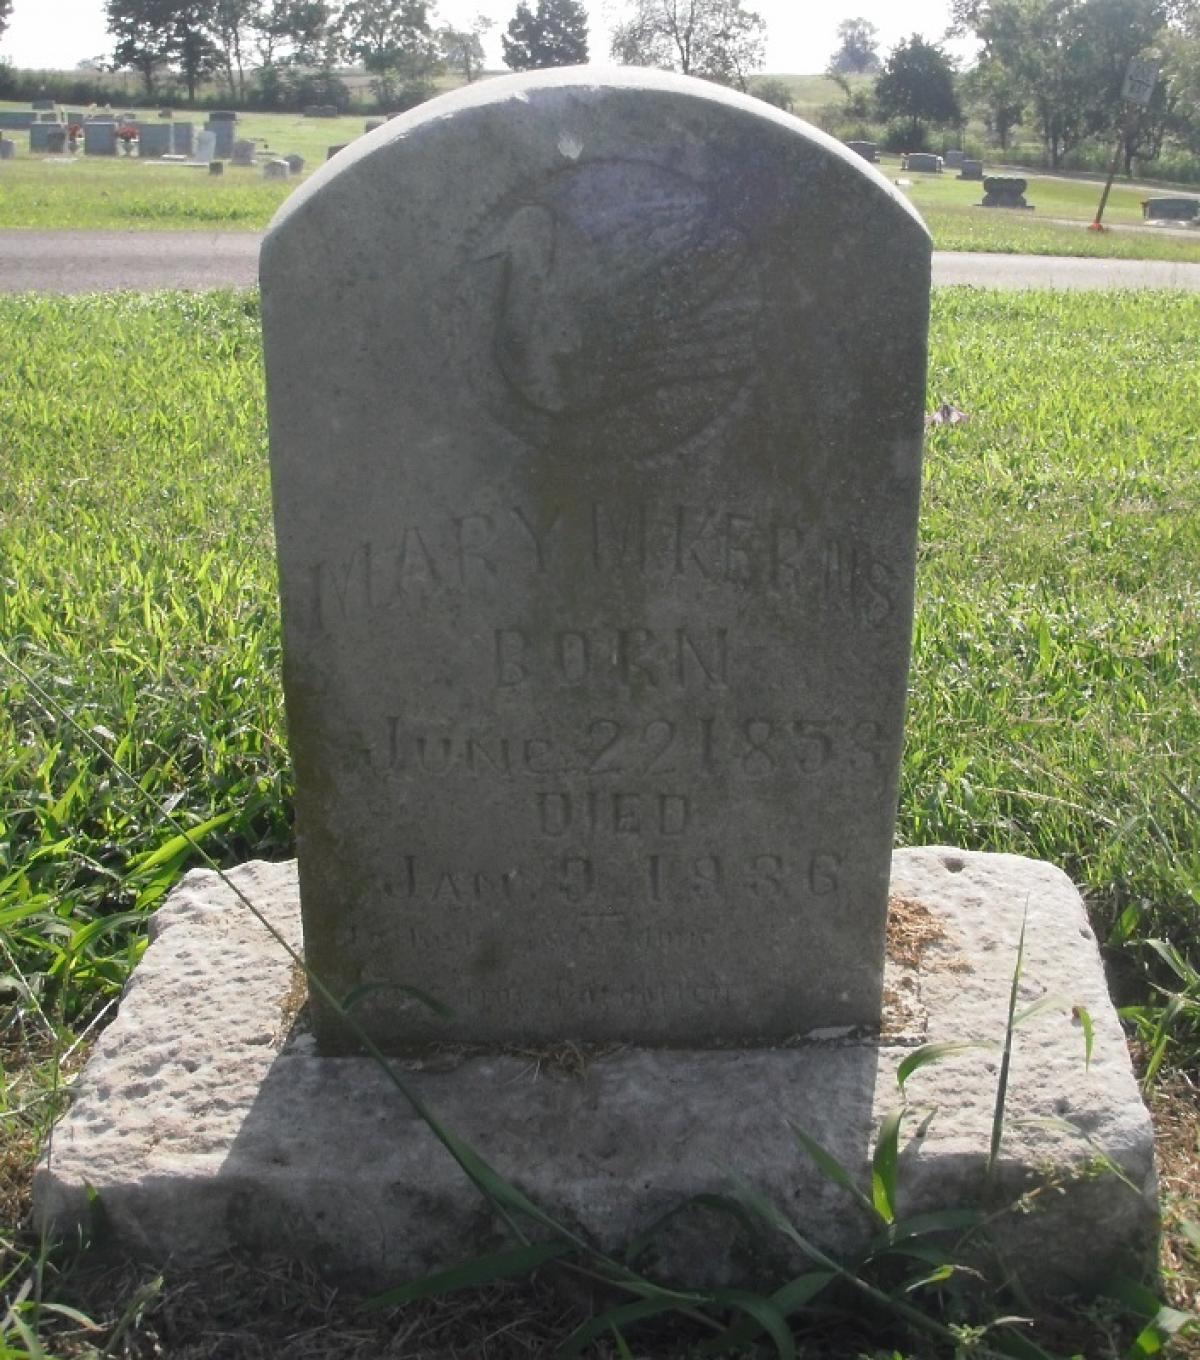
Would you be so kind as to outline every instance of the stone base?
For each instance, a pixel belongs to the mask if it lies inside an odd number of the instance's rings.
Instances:
[[[930,1041],[1002,1038],[1023,909],[1029,916],[1020,1004],[1048,995],[1056,1001],[1016,1031],[1000,1186],[1023,1209],[999,1217],[993,1241],[1033,1294],[1089,1289],[1113,1268],[1138,1270],[1154,1241],[1157,1210],[1152,1136],[1079,894],[1057,868],[1018,857],[927,848],[896,852],[884,1028],[882,1038],[813,1035],[770,1050],[527,1052],[472,1057],[450,1051],[397,1064],[443,1120],[542,1207],[613,1249],[689,1195],[726,1188],[730,1171],[753,1181],[825,1248],[846,1252],[865,1241],[872,1226],[795,1144],[787,1121],[807,1129],[866,1185],[875,1128],[900,1102],[895,1068],[913,1047]],[[500,1235],[482,1200],[429,1130],[368,1059],[319,1057],[295,1013],[303,991],[288,958],[212,872],[190,873],[155,916],[151,943],[110,1026],[100,1038],[36,1180],[36,1217],[58,1235],[74,1234],[89,1218],[87,1186],[97,1191],[116,1245],[133,1256],[191,1266],[226,1252],[291,1253],[372,1282],[394,1282],[499,1245]],[[976,1203],[989,1142],[999,1063],[995,1050],[971,1049],[920,1069],[907,1084],[913,1115],[902,1125],[902,1213]],[[704,1283],[737,1276],[736,1258],[710,1225],[673,1236],[660,1263],[666,1272]],[[231,875],[290,940],[300,942],[295,865],[255,862]],[[1095,1027],[1091,1066],[1073,1007],[1085,1007]]]

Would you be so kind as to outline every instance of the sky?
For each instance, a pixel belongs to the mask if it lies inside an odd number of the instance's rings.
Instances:
[[[884,51],[910,33],[919,32],[929,39],[940,39],[947,25],[947,0],[830,0],[813,6],[804,0],[746,0],[745,8],[757,11],[765,21],[767,34],[767,72],[810,73],[823,69],[836,43],[837,22],[848,17],[864,17],[878,26]],[[9,25],[0,40],[0,55],[19,67],[71,69],[81,60],[104,55],[112,45],[104,24],[104,0],[15,0]],[[497,21],[488,44],[489,65],[500,66],[498,34],[514,13],[517,0],[441,0],[434,6],[439,21],[466,24],[475,14],[483,13]],[[585,0],[591,22],[590,43],[594,61],[606,58],[609,25],[626,7],[618,0]],[[951,44],[949,49],[963,54],[962,44]]]

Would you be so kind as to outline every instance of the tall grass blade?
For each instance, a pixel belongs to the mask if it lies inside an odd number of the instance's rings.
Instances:
[[[1003,1130],[1020,980],[1023,973],[1025,942],[1029,903],[1027,898],[1023,911],[1017,951],[1012,976],[996,1097],[994,1108],[988,1159],[986,1164],[985,1181],[989,1187],[994,1186],[997,1170]]]
[[[897,1176],[899,1131],[905,1112],[902,1108],[889,1113],[881,1123],[872,1160],[872,1199],[875,1210],[881,1219],[889,1225],[894,1223],[896,1214]]]
[[[908,1080],[915,1072],[932,1063],[939,1062],[958,1053],[974,1049],[996,1047],[994,1041],[978,1040],[962,1040],[960,1041],[941,1041],[922,1045],[905,1057],[897,1067],[896,1077],[899,1088],[903,1092]]]
[[[788,1120],[788,1125],[797,1143],[819,1167],[826,1177],[848,1193],[860,1207],[872,1217],[876,1217],[876,1210],[872,1201],[858,1185],[843,1165],[815,1139],[794,1122]]]

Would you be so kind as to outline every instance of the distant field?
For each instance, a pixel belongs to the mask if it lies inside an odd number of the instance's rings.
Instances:
[[[18,157],[0,168],[0,228],[170,230],[262,230],[296,183],[264,182],[258,169],[228,166],[221,178],[138,158],[30,157],[26,132],[13,132]],[[1083,229],[1093,216],[1100,189],[1093,183],[1027,175],[1033,212],[992,211],[979,208],[983,186],[948,175],[936,176],[901,172],[897,157],[885,157],[879,168],[890,179],[906,178],[905,190],[927,220],[938,249],[1200,261],[1200,230],[1187,237],[1153,230],[1117,231],[1097,237]],[[248,113],[239,119],[239,132],[267,151],[304,156],[306,175],[325,162],[328,147],[348,143],[363,133],[366,119],[360,115],[311,120],[298,115]],[[837,96],[837,89],[825,76],[777,76],[792,88],[797,114],[804,115]],[[1142,191],[1118,184],[1112,192],[1104,220],[1119,227],[1140,225]],[[178,113],[201,125],[205,114]]]

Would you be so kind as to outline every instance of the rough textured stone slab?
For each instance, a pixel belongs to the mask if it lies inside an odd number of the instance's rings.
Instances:
[[[878,1021],[885,907],[909,648],[922,432],[930,238],[911,206],[862,158],[796,119],[712,84],[648,71],[575,69],[481,82],[386,123],[315,174],[283,207],[262,247],[261,281],[290,744],[296,764],[300,887],[309,955],[339,993],[365,983],[415,984],[458,1001],[457,1037],[490,1043],[582,1039],[684,1044],[777,1040],[803,1029]],[[362,1013],[376,1040],[397,1047],[430,1034],[428,1013],[397,989],[376,991]]]
[[[1031,1193],[1031,1211],[1002,1218],[997,1239],[1030,1290],[1080,1289],[1145,1251],[1156,1226],[1152,1137],[1080,898],[1061,871],[1026,859],[931,848],[895,854],[886,1033],[882,1042],[844,1037],[769,1049],[684,1051],[625,1048],[588,1061],[581,1075],[565,1075],[550,1053],[404,1060],[402,1070],[447,1123],[540,1203],[612,1248],[687,1195],[723,1187],[727,1170],[741,1173],[769,1193],[823,1244],[842,1250],[863,1239],[867,1226],[792,1144],[785,1120],[802,1124],[865,1182],[874,1127],[899,1101],[893,1073],[906,1052],[922,1041],[1000,1037],[1023,910],[1029,908],[1023,1003],[1048,994],[1061,1003],[1017,1031],[1001,1181],[1009,1196]],[[197,871],[166,902],[116,1018],[99,1040],[35,1185],[37,1216],[65,1234],[87,1218],[85,1185],[96,1186],[120,1244],[140,1257],[195,1263],[229,1251],[288,1252],[374,1280],[395,1280],[495,1244],[496,1228],[446,1152],[367,1059],[318,1057],[310,1034],[287,1034],[296,991],[289,959],[212,874]],[[995,1053],[977,1049],[920,1070],[909,1083],[915,1110],[938,1109],[923,1138],[906,1122],[901,1160],[905,1212],[962,1205],[978,1193],[989,1138],[997,1068]],[[252,863],[233,877],[293,942],[299,939],[295,865]],[[707,1233],[674,1241],[664,1264],[686,1276],[718,1278],[732,1269],[719,1239]],[[1095,1052],[1087,1069],[1072,1006],[1085,1006],[1095,1023]],[[1102,1152],[1134,1186],[1094,1169]]]

